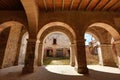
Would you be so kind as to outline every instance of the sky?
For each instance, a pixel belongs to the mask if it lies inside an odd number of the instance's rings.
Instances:
[[[92,40],[96,40],[95,39],[92,35],[86,33],[84,37],[86,39],[85,44],[86,45],[90,44],[88,43],[91,42]]]

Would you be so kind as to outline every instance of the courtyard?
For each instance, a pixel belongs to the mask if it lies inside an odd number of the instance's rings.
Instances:
[[[28,74],[21,74],[22,70],[22,66],[23,68],[22,64],[21,66],[15,66],[7,68],[1,69],[0,70],[0,80],[120,80],[120,69],[111,67],[104,66],[94,65],[88,65],[89,71],[89,75],[78,74],[75,69],[76,68],[69,66],[71,65],[51,65],[38,67],[34,73]]]

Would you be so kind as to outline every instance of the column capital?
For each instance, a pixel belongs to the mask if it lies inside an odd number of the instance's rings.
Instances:
[[[85,42],[87,40],[83,38],[80,39],[76,40],[76,42]]]

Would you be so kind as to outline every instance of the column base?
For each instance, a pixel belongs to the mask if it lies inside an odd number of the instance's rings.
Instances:
[[[34,67],[23,67],[22,73],[24,74],[33,73],[34,71]]]
[[[77,72],[81,74],[89,74],[88,68],[86,67],[79,67],[78,69],[77,67]]]
[[[42,63],[38,63],[38,66],[42,66],[44,64]]]
[[[75,66],[75,63],[73,63],[69,64],[73,67]]]

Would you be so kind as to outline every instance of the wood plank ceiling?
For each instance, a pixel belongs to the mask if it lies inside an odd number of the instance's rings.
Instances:
[[[52,11],[55,10],[76,10],[91,11],[120,11],[120,0],[36,0],[39,6],[40,10]]]
[[[62,10],[76,10],[91,11],[120,11],[120,0],[36,0],[36,1],[38,5],[40,10],[47,11]],[[21,0],[0,0],[0,10],[23,10],[23,7],[20,1]]]
[[[23,7],[20,1],[21,0],[0,0],[0,10],[23,10]]]

